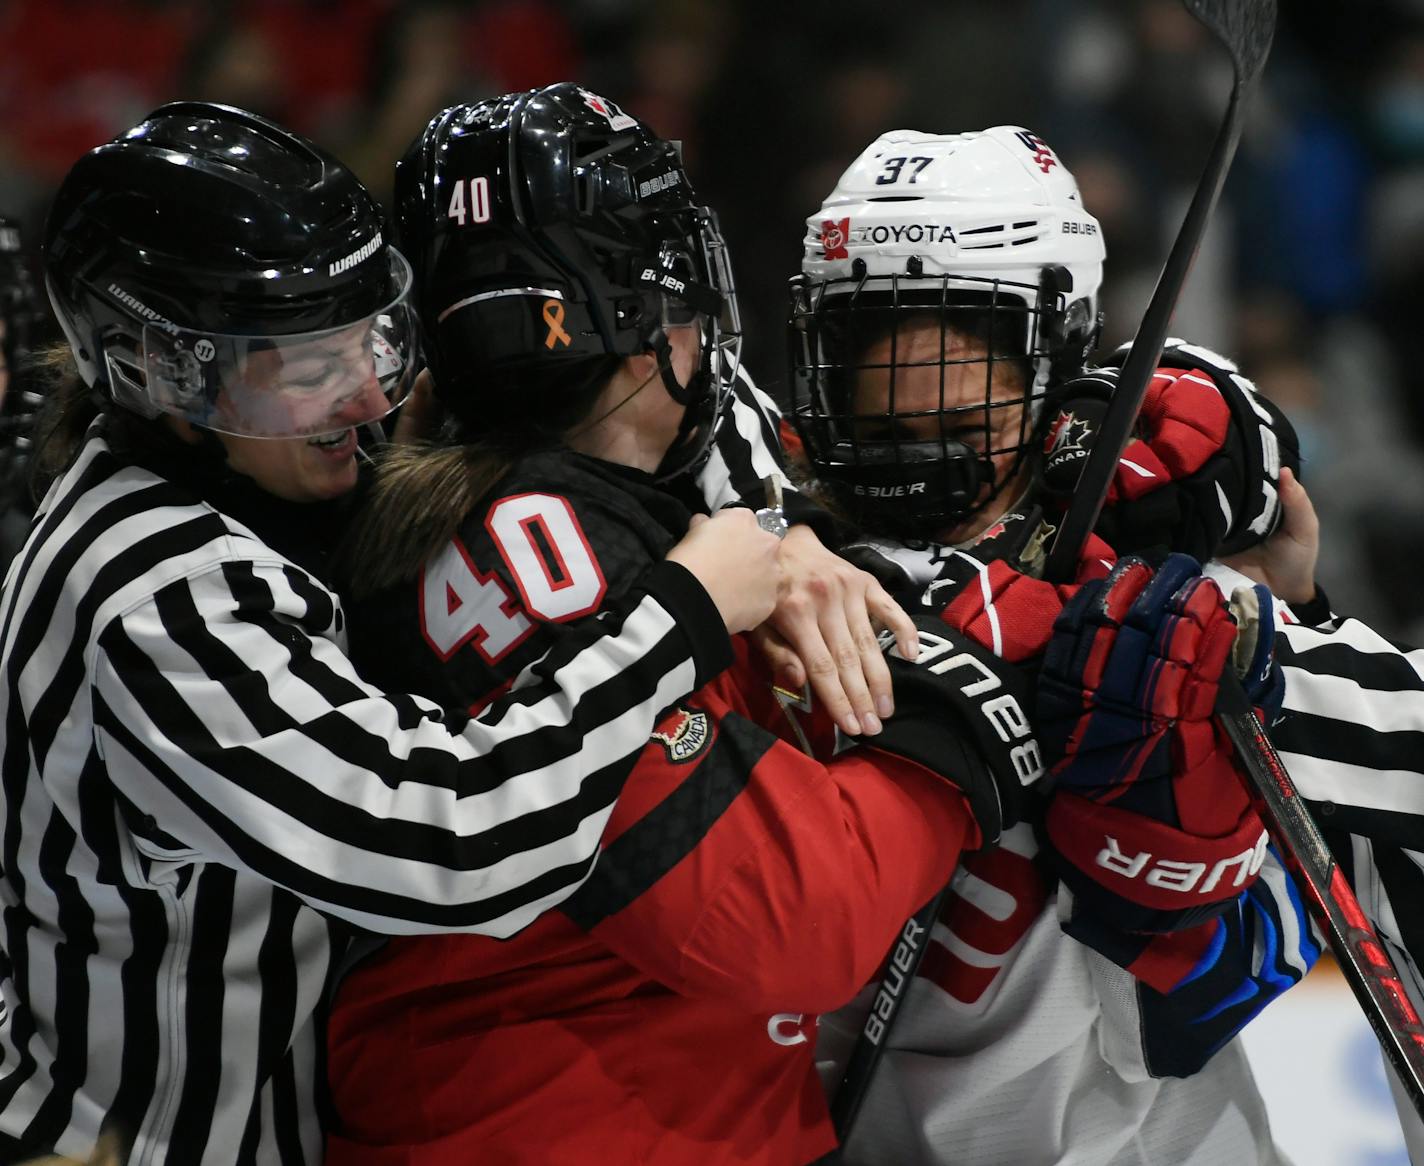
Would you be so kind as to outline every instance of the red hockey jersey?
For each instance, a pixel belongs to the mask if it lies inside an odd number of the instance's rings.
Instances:
[[[609,823],[597,867],[576,896],[509,941],[457,935],[396,939],[352,972],[338,992],[329,1026],[330,1076],[338,1123],[327,1146],[330,1166],[647,1163],[663,1166],[804,1166],[836,1146],[813,1061],[816,1014],[843,1005],[870,979],[904,919],[945,883],[975,830],[962,800],[946,783],[907,762],[857,750],[824,765],[790,743],[805,710],[772,689],[770,678],[742,643],[735,667],[666,713],[636,763]],[[497,610],[528,623],[509,659],[542,653],[557,639],[552,596],[596,577],[615,595],[661,554],[654,534],[671,543],[679,522],[647,480],[568,455],[525,463],[481,522],[466,521],[457,552],[473,579],[497,582],[511,601]],[[470,637],[442,659],[427,626],[425,669],[447,681],[459,650],[483,654],[492,674],[516,675],[487,658],[491,637]],[[413,639],[399,618],[420,619],[408,596],[384,603],[383,649]],[[829,723],[814,717],[800,729],[816,744],[829,741]],[[510,498],[525,525],[499,517]],[[422,583],[423,606],[446,597]],[[476,662],[463,660],[465,684]]]

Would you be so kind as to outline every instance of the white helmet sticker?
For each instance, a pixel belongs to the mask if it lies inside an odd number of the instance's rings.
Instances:
[[[638,122],[632,117],[623,112],[619,106],[613,102],[584,89],[578,89],[586,105],[591,109],[605,118],[613,130],[620,131],[636,128]]]

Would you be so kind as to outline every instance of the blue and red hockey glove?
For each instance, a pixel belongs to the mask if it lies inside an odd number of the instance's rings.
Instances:
[[[1113,927],[1128,932],[1154,933],[1181,930],[1222,911],[1252,882],[1265,856],[1267,841],[1230,742],[1212,717],[1221,675],[1232,656],[1238,629],[1215,583],[1201,575],[1198,562],[1184,555],[1171,555],[1156,571],[1139,557],[1123,558],[1104,580],[1085,584],[1064,607],[1044,658],[1036,696],[1036,725],[1055,786],[1044,820],[1046,842],[1075,898]],[[1282,693],[1279,670],[1271,659],[1270,597],[1262,587],[1254,597],[1261,623],[1243,662],[1252,699],[1278,708]]]
[[[1184,552],[1202,560],[1238,552],[1263,541],[1277,527],[1282,513],[1278,493],[1281,466],[1299,472],[1298,440],[1289,420],[1222,356],[1199,346],[1169,339],[1143,401],[1136,436],[1122,453],[1096,531],[1122,554],[1157,549]],[[1126,348],[1117,350],[1101,368],[1091,370],[1062,387],[1060,405],[1047,430],[1043,483],[1048,495],[1065,503],[1075,488],[1118,380]]]
[[[1187,1077],[1199,1071],[1214,1054],[1275,999],[1306,976],[1321,954],[1321,938],[1309,920],[1300,892],[1271,847],[1259,876],[1218,916],[1171,934],[1137,934],[1119,931],[1063,892],[1057,901],[1063,931],[1136,978],[1142,1053],[1151,1076]]]

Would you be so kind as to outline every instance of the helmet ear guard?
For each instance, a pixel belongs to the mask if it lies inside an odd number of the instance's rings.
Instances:
[[[1040,320],[1046,347],[1051,355],[1049,383],[1054,383],[1077,375],[1098,343],[1103,323],[1103,316],[1088,298],[1072,298],[1073,274],[1065,265],[1054,264],[1045,267],[1041,273],[1039,303],[1043,305]]]

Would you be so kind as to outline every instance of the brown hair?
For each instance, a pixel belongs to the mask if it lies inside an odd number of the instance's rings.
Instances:
[[[603,356],[542,366],[530,365],[514,373],[492,373],[469,399],[443,402],[454,415],[456,445],[424,443],[388,447],[378,455],[375,482],[346,530],[336,556],[337,575],[350,598],[361,599],[410,579],[455,533],[465,518],[491,492],[519,459],[539,450],[560,446],[566,434],[585,422],[623,358]]]
[[[55,1155],[34,1159],[27,1159],[21,1166],[121,1166],[122,1158],[120,1139],[111,1132],[101,1136],[92,1154],[82,1160],[63,1156]]]
[[[430,556],[454,535],[462,521],[508,472],[519,454],[487,442],[444,446],[422,443],[388,447],[379,457],[373,487],[347,529],[337,555],[337,570],[348,594],[357,600],[413,577]]]
[[[80,377],[69,346],[62,342],[35,353],[32,368],[36,386],[44,401],[36,417],[30,475],[30,491],[38,498],[52,481],[62,474],[77,454],[89,425],[101,411],[100,401]]]

